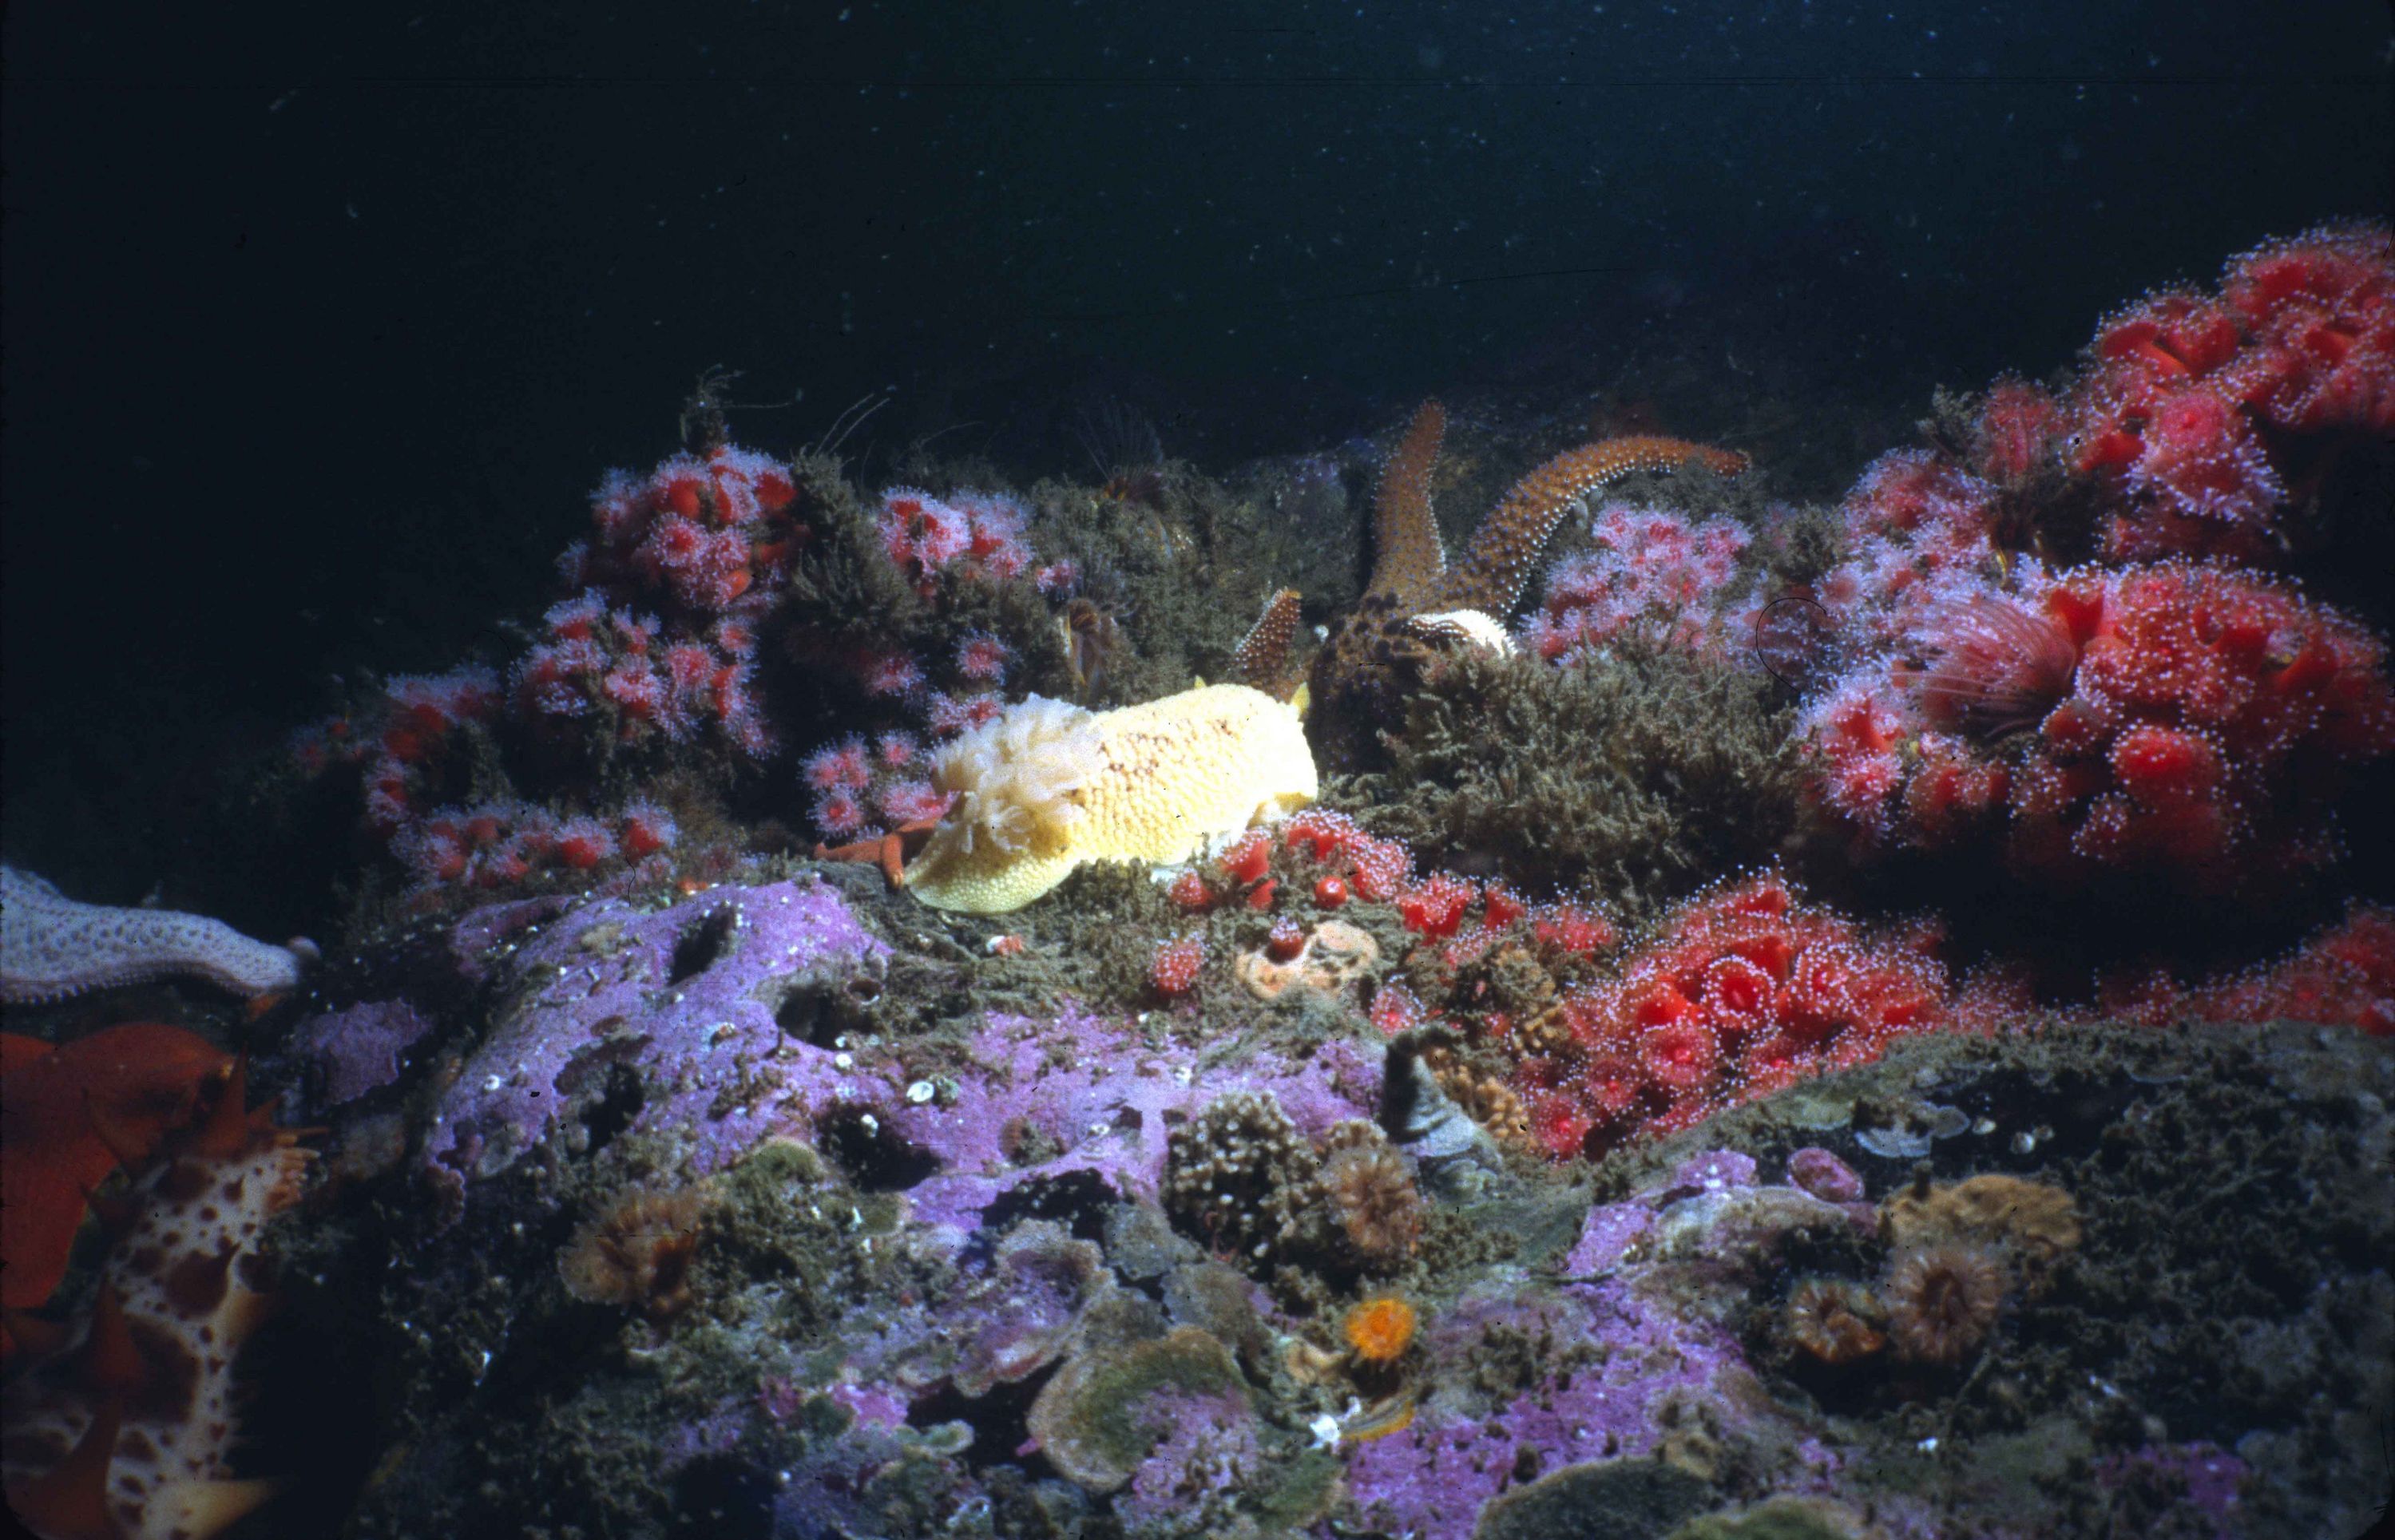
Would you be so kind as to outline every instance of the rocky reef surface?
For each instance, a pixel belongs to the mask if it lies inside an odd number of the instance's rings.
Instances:
[[[1457,1137],[1408,1040],[1316,1033],[1293,1011],[1231,1040],[1192,1040],[1190,1015],[960,1010],[929,1033],[898,1033],[891,958],[964,952],[939,917],[814,876],[758,874],[703,892],[494,904],[427,931],[350,977],[366,998],[311,1019],[291,1038],[336,1186],[364,1189],[291,1243],[283,1349],[373,1363],[372,1469],[351,1533],[673,1533],[703,1514],[714,1534],[1783,1535],[2318,1534],[2361,1519],[2383,1483],[2365,1428],[2388,1400],[2389,1052],[2386,1040],[2315,1026],[2072,1026],[1998,1040],[1927,1036],[1591,1167],[1557,1167]],[[1336,1243],[1351,1198],[1305,1170],[1335,1130],[1363,1125],[1395,1155],[1415,1240],[1394,1257]],[[1404,1312],[1396,1328],[1358,1318],[1381,1302]]]
[[[2075,370],[1936,397],[1919,435],[1834,488],[1792,486],[1769,422],[1655,424],[1610,399],[1425,402],[1375,441],[1208,477],[1145,434],[1096,487],[911,451],[867,481],[829,438],[787,459],[732,442],[720,376],[702,379],[662,460],[601,480],[545,602],[438,673],[361,678],[235,782],[153,907],[82,902],[11,865],[3,936],[0,1485],[38,1531],[113,1540],[262,1536],[1528,1540],[1533,1536],[2304,1537],[2358,1533],[2387,1492],[2395,1378],[2395,710],[2385,488],[2395,483],[2395,244],[2383,225],[2328,224],[2230,258],[2214,288],[2159,290],[2100,321]]]

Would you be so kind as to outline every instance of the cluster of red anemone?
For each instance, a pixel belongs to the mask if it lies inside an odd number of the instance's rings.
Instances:
[[[825,672],[843,678],[868,702],[896,709],[865,718],[874,727],[869,756],[859,734],[836,741],[804,761],[815,823],[827,838],[849,841],[935,815],[944,803],[930,792],[923,751],[901,746],[937,743],[994,720],[1006,707],[1002,688],[1018,662],[1013,649],[999,635],[974,627],[959,636],[945,657],[894,645],[886,638],[816,637],[811,645]],[[1068,563],[1033,573],[1028,506],[1010,494],[964,489],[944,497],[902,486],[885,491],[875,520],[880,552],[926,602],[942,605],[967,585],[988,586],[1029,578],[1052,597],[1064,598],[1073,579]]]
[[[438,676],[393,676],[363,711],[335,715],[298,731],[290,743],[293,761],[301,773],[313,778],[337,765],[358,767],[364,788],[365,814],[370,824],[387,836],[415,816],[429,782],[438,782],[460,728],[470,723],[485,725],[496,717],[503,699],[497,676],[490,669],[470,665]]]
[[[1208,955],[1204,937],[1194,933],[1159,943],[1150,962],[1149,981],[1158,993],[1168,997],[1178,997],[1193,991],[1203,969]]]
[[[1715,651],[1740,632],[1723,625],[1715,613],[1718,597],[1732,584],[1752,537],[1743,525],[1726,516],[1696,520],[1671,510],[1616,503],[1600,509],[1591,522],[1591,549],[1562,559],[1549,572],[1541,603],[1525,623],[1522,639],[1528,650],[1553,663],[1596,650],[1624,633],[1659,633],[1693,650]]]
[[[751,759],[768,757],[778,745],[753,691],[758,620],[812,533],[796,517],[797,490],[788,467],[762,454],[722,444],[704,455],[674,454],[643,477],[611,471],[592,498],[593,537],[568,547],[558,566],[576,593],[549,609],[541,634],[512,664],[504,687],[494,669],[471,665],[443,675],[394,677],[365,711],[330,717],[294,739],[293,760],[309,776],[342,763],[360,768],[366,823],[427,887],[500,885],[549,865],[584,869],[618,852],[633,854],[671,823],[626,812],[605,825],[586,819],[570,827],[536,810],[509,811],[499,838],[477,841],[462,831],[489,823],[490,804],[470,814],[432,816],[428,805],[469,792],[470,756],[459,752],[460,726],[512,719],[536,742],[552,747],[596,739],[617,744],[691,742],[707,731]]]
[[[1669,1132],[1813,1074],[1874,1059],[1897,1037],[1956,1025],[1946,971],[1934,956],[1934,936],[1923,929],[1875,936],[1833,910],[1801,902],[1785,879],[1766,874],[1720,888],[1686,903],[1608,977],[1567,993],[1558,1008],[1568,1046],[1523,1060],[1515,1073],[1536,1140],[1558,1157],[1610,1147],[1636,1136]]]
[[[934,789],[929,778],[930,757],[916,733],[890,730],[869,740],[855,734],[827,746],[805,757],[801,767],[802,779],[814,796],[814,821],[827,838],[850,841],[881,830],[940,817],[950,798]]]
[[[701,456],[676,454],[642,478],[619,469],[608,473],[593,498],[593,540],[569,547],[559,565],[571,586],[594,586],[698,615],[721,614],[753,591],[775,587],[812,532],[795,517],[796,488],[787,467],[761,454],[724,444]]]
[[[2282,960],[2189,987],[2164,974],[2110,981],[2101,1003],[2104,1015],[2153,1024],[2190,1020],[2230,1021],[2291,1020],[2350,1027],[2375,1036],[2395,1035],[2395,909],[2356,902],[2341,922],[2309,938]]]
[[[392,850],[424,890],[449,888],[490,889],[514,887],[540,872],[586,873],[615,858],[635,862],[674,846],[679,836],[676,823],[669,812],[653,803],[638,800],[610,817],[560,817],[541,808],[519,802],[491,802],[434,809],[400,830],[391,842]]]
[[[570,546],[558,566],[576,594],[547,612],[547,634],[516,663],[510,680],[515,709],[537,730],[554,739],[601,728],[623,743],[686,742],[709,726],[742,754],[761,759],[778,745],[753,695],[758,622],[814,533],[796,517],[797,489],[788,467],[762,454],[723,443],[702,455],[671,455],[644,477],[610,471],[592,498],[593,539]]]
[[[1926,663],[1901,660],[1863,667],[1812,705],[1806,726],[1822,802],[1872,839],[1940,846],[2003,820],[2015,865],[2039,875],[2077,877],[2098,868],[2167,872],[2206,889],[2320,865],[2336,853],[2328,804],[2343,771],[2395,750],[2395,697],[2384,670],[2385,645],[2367,628],[2270,577],[2214,564],[2176,561],[2116,572],[2079,571],[2017,598],[1991,590],[1930,618],[1918,631]]]
[[[2230,260],[2217,294],[2177,288],[2147,296],[2104,322],[2090,348],[2091,363],[2073,396],[2073,467],[2116,485],[2126,505],[2111,523],[2107,548],[2115,559],[2180,554],[2260,558],[2308,440],[2340,434],[2395,436],[2395,245],[2384,226],[2330,227],[2269,244]]]
[[[969,576],[1002,582],[1025,573],[1032,565],[1032,553],[1023,535],[1029,513],[1020,500],[1002,494],[962,490],[944,500],[920,489],[900,487],[885,492],[877,525],[885,554],[928,598],[936,593],[943,578]]]
[[[1356,897],[1371,902],[1392,901],[1411,878],[1412,854],[1400,841],[1371,836],[1347,816],[1327,809],[1310,808],[1298,812],[1281,825],[1282,843],[1344,879]]]
[[[1866,472],[1844,506],[1849,557],[1813,586],[1853,665],[1811,701],[1801,734],[1816,764],[1816,801],[1870,846],[1948,847],[1998,830],[2016,870],[2074,881],[2100,869],[2157,873],[2208,891],[2322,866],[2338,853],[2331,806],[2355,766],[2395,750],[2395,719],[2378,637],[2260,570],[2277,556],[2281,508],[2335,458],[2322,446],[2395,431],[2395,241],[2377,226],[2323,229],[2235,257],[2216,293],[2177,289],[2149,296],[2102,323],[2079,382],[2064,399],[2014,379],[1988,391],[1966,445],[1886,455]],[[2057,498],[2065,477],[2107,512],[2106,558],[2151,565],[2054,572],[2007,546],[2036,536],[2021,499]]]
[[[702,634],[619,605],[611,610],[605,593],[594,587],[552,607],[545,615],[545,636],[520,658],[511,672],[511,703],[519,717],[548,737],[576,734],[586,718],[602,725],[616,743],[689,742],[708,726],[752,758],[771,754],[775,741],[753,696],[755,627],[746,615],[719,616]]]

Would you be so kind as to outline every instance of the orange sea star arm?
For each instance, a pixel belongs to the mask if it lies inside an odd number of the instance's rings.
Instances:
[[[1373,507],[1374,564],[1366,593],[1390,595],[1403,610],[1415,610],[1441,579],[1447,566],[1431,502],[1431,479],[1447,423],[1443,406],[1434,400],[1420,406],[1384,467]]]
[[[1538,467],[1517,481],[1482,522],[1465,554],[1437,585],[1426,611],[1476,609],[1502,619],[1513,608],[1556,525],[1587,494],[1634,472],[1674,469],[1699,459],[1722,475],[1736,475],[1748,466],[1745,455],[1665,436],[1633,436],[1608,439],[1564,453]]]

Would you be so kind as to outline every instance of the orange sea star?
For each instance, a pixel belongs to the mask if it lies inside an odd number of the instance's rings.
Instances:
[[[1373,511],[1375,562],[1361,600],[1333,629],[1311,665],[1309,732],[1328,768],[1358,770],[1379,762],[1379,731],[1396,718],[1400,701],[1446,649],[1497,638],[1555,528],[1590,493],[1634,472],[1673,470],[1699,461],[1724,476],[1738,475],[1749,465],[1743,454],[1673,438],[1647,435],[1607,439],[1557,454],[1519,480],[1482,520],[1459,561],[1448,564],[1434,516],[1430,488],[1446,423],[1444,408],[1431,401],[1418,410],[1384,467]],[[1285,674],[1286,658],[1269,655],[1260,626],[1241,651],[1241,666],[1250,679]]]

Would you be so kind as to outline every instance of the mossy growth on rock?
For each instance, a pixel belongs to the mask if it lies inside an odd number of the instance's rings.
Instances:
[[[1826,1499],[1780,1497],[1735,1512],[1712,1514],[1694,1520],[1674,1532],[1667,1540],[1852,1540],[1875,1531],[1865,1519],[1843,1505]]]
[[[1072,986],[1092,999],[1125,1003],[1143,1001],[1149,993],[1148,973],[1157,940],[1191,928],[1190,917],[1173,906],[1144,863],[1103,861],[1083,865],[1067,877],[1031,917],[1042,937],[1070,938],[1065,966]]]
[[[2395,1059],[2386,1039],[2296,1023],[2151,1026],[2055,1021],[2034,1033],[1987,1038],[1935,1033],[1895,1043],[1884,1058],[1718,1115],[1700,1127],[1611,1155],[1593,1175],[1599,1202],[1650,1182],[1702,1149],[1736,1148],[1775,1176],[1796,1149],[1819,1144],[1854,1165],[1874,1197],[1945,1190],[1948,1230],[2001,1210],[2013,1254],[2051,1252],[2050,1286],[2018,1288],[1971,1366],[1933,1374],[1886,1359],[1861,1376],[1802,1387],[1879,1450],[1843,1494],[1960,1492],[1981,1508],[2064,1479],[2061,1472],[2169,1441],[2238,1448],[2254,1471],[2239,1492],[2245,1533],[2294,1536],[2359,1532],[2385,1490],[2386,1464],[2364,1430],[2395,1399],[2395,1292],[2379,1259],[2395,1243],[2395,1193],[2386,1163]],[[1865,1282],[1881,1268],[1893,1234],[1799,1239],[1784,1252],[1783,1285],[1823,1275]],[[1907,1103],[1955,1111],[1951,1135],[1894,1148],[1876,1137],[1889,1108]],[[2103,1510],[2128,1497],[2096,1492],[2086,1523],[2038,1533],[2124,1533]],[[1783,1362],[1749,1333],[1758,1362],[1776,1378]],[[1915,1452],[1933,1434],[1943,1443],[1934,1461]],[[2051,1521],[2023,1509],[2022,1528]],[[1767,1286],[1756,1303],[1781,1308]]]
[[[1500,1495],[1483,1507],[1474,1540],[1646,1540],[1704,1507],[1712,1490],[1707,1482],[1661,1460],[1620,1460],[1569,1465]]]
[[[789,579],[788,595],[767,624],[772,641],[760,660],[769,698],[792,709],[824,705],[825,680],[845,680],[858,653],[903,652],[927,661],[936,683],[959,688],[971,682],[946,678],[946,664],[962,636],[974,631],[994,637],[1008,649],[1011,689],[1060,696],[1072,689],[1065,648],[1050,606],[1030,581],[944,580],[929,590],[920,587],[890,559],[877,523],[878,506],[862,499],[842,479],[838,463],[824,456],[801,456],[792,464],[800,511],[814,533]],[[853,717],[857,702],[833,690],[828,712]]]
[[[1230,677],[1230,655],[1261,610],[1265,596],[1283,580],[1264,554],[1269,521],[1264,508],[1180,466],[1169,467],[1149,495],[1122,496],[1065,482],[1043,480],[1031,489],[1041,554],[1062,556],[1079,568],[1080,592],[1115,625],[1117,636],[1099,678],[1086,690],[1060,692],[1093,708],[1133,704],[1186,689],[1195,675],[1220,681]]]
[[[1459,658],[1409,701],[1404,731],[1392,739],[1390,770],[1335,787],[1328,800],[1344,804],[1375,833],[1407,840],[1421,865],[1504,876],[1531,893],[1576,889],[1633,915],[1688,892],[1710,875],[1767,856],[1795,829],[1800,782],[1787,707],[1776,705],[1767,676],[1644,641],[1558,668],[1528,658]]]
[[[1842,524],[1834,509],[1813,506],[1797,511],[1780,526],[1776,546],[1768,555],[1773,573],[1785,583],[1806,585],[1816,583],[1836,566],[1846,554],[1846,542]]]

